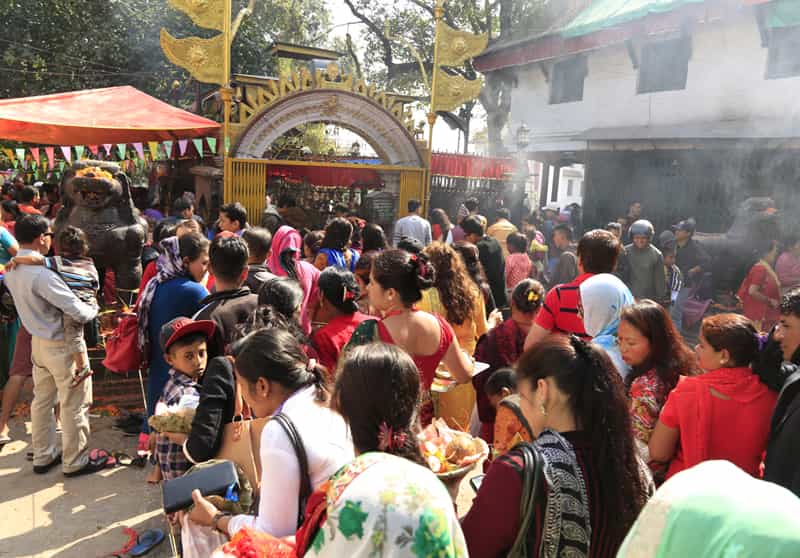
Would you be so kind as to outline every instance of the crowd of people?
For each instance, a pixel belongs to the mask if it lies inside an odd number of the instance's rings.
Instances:
[[[256,505],[231,510],[195,491],[191,510],[168,516],[180,528],[184,556],[202,556],[240,533],[257,532],[269,537],[266,548],[283,549],[293,556],[566,556],[789,555],[800,546],[800,411],[800,242],[765,247],[739,289],[742,313],[700,314],[699,342],[692,350],[682,337],[691,313],[688,305],[711,265],[689,218],[658,237],[635,203],[625,218],[584,233],[551,207],[516,224],[502,207],[490,225],[476,200],[465,200],[452,224],[446,211],[434,208],[426,220],[414,199],[388,238],[381,227],[342,212],[318,231],[295,228],[288,213],[269,206],[255,227],[240,203],[224,204],[211,228],[195,215],[190,197],[174,203],[173,216],[154,224],[136,307],[138,343],[148,370],[144,422],[125,427],[139,434],[139,450],[154,457],[149,483],[172,482],[222,454],[226,426],[244,417],[266,418],[256,450],[261,476],[252,480]],[[110,455],[90,448],[91,377],[81,326],[98,315],[97,293],[103,280],[90,263],[86,236],[73,226],[57,230],[24,187],[17,201],[4,200],[0,239],[0,263],[19,318],[4,321],[6,336],[18,335],[6,360],[12,371],[1,406],[0,444],[10,440],[7,424],[17,379],[33,373],[32,437],[34,473],[45,474],[59,464],[66,476],[90,474],[108,467]],[[457,511],[446,487],[428,467],[419,442],[420,431],[437,419],[482,438],[492,447],[471,508]],[[194,410],[186,431],[151,430],[149,418],[175,408]],[[442,367],[457,385],[442,394],[431,389]],[[62,444],[56,440],[56,418],[62,425]]]

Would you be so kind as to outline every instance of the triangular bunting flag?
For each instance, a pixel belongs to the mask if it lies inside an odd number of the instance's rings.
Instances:
[[[152,141],[148,143],[148,147],[151,159],[151,160],[155,160],[158,158],[159,154],[159,146],[158,142]]]
[[[216,154],[217,139],[213,137],[207,137],[206,140],[212,153],[212,154]]]
[[[3,151],[9,160],[11,162],[15,161],[15,156],[13,150],[9,148],[3,148]]]
[[[137,142],[132,144],[139,158],[140,159],[144,159],[144,154],[143,145],[141,142]]]
[[[170,140],[162,142],[165,149],[165,153],[167,158],[169,159],[172,155],[172,151],[173,141]]]
[[[24,164],[25,162],[25,149],[23,148],[16,148],[15,151],[16,156],[18,160]]]
[[[97,145],[89,145],[88,147],[90,152],[95,156],[99,156],[99,146]]]
[[[111,156],[112,152],[113,144],[103,144],[103,146],[106,152],[107,156]]]
[[[71,163],[72,157],[71,150],[70,146],[61,146],[60,148],[64,157],[64,158],[67,162]]]
[[[77,145],[79,146],[75,146],[76,155],[76,159],[79,160],[83,158],[84,150],[85,152],[85,147],[81,145]]]
[[[124,160],[126,157],[127,148],[127,144],[123,143],[119,143],[118,145],[117,143],[117,149],[120,160]]]
[[[32,147],[30,148],[29,149],[31,154],[37,166],[40,164],[40,149],[37,147]]]
[[[179,152],[179,156],[184,156],[186,152],[188,145],[188,140],[182,139],[183,140],[178,140]]]
[[[55,154],[54,147],[50,146],[51,147],[46,147],[44,148],[46,156],[48,160],[48,168],[51,169],[54,167],[55,159]]]
[[[198,138],[200,139],[194,139],[192,140],[198,155],[198,156],[202,158],[204,149],[203,146],[203,142],[202,138]]]

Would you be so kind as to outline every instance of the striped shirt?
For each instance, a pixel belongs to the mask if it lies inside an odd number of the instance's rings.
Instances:
[[[96,297],[99,287],[99,274],[95,267],[92,259],[83,257],[70,259],[58,256],[45,258],[45,267],[54,271],[60,275],[63,280],[81,301],[93,305],[97,304]]]
[[[170,480],[181,476],[193,465],[185,456],[183,446],[171,442],[164,434],[158,434],[156,440],[156,455],[164,480]],[[169,369],[170,378],[165,386],[159,401],[167,406],[178,405],[183,395],[192,394],[199,397],[198,384],[194,379],[173,369]]]
[[[587,273],[579,276],[570,282],[553,287],[547,294],[541,310],[536,317],[535,323],[541,327],[551,332],[557,333],[574,334],[585,339],[591,338],[586,333],[582,319],[579,313],[579,286],[594,274]]]

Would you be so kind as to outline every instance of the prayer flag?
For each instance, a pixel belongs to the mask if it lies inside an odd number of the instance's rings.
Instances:
[[[188,140],[184,139],[180,140],[178,140],[179,152],[179,156],[184,156],[186,152],[188,145]]]
[[[88,147],[90,151],[93,155],[98,156],[99,154],[99,146],[97,145],[89,145]]]
[[[103,144],[103,146],[106,152],[107,156],[111,156],[112,152],[113,144]]]
[[[213,154],[217,154],[216,151],[217,143],[217,139],[213,137],[207,137],[206,140],[212,153]]]
[[[60,148],[65,160],[70,163],[72,159],[71,148],[70,146],[61,146]]]
[[[34,160],[37,166],[40,164],[40,149],[37,147],[31,147],[29,149]]]
[[[15,151],[17,159],[24,164],[25,162],[25,149],[23,148],[16,148]]]
[[[140,159],[144,159],[144,157],[143,144],[140,142],[136,142],[132,144],[139,158]]]
[[[163,142],[163,145],[165,149],[166,156],[168,159],[171,158],[172,154],[173,141],[169,140]]]
[[[204,150],[202,137],[198,139],[194,139],[192,140],[196,150],[199,157],[203,158],[203,152]]]
[[[117,144],[118,155],[119,155],[120,160],[125,160],[126,156],[127,148],[127,144],[123,143],[119,143],[121,144]]]
[[[151,160],[156,160],[158,157],[159,150],[159,146],[158,142],[154,141],[149,141],[148,144]]]
[[[54,147],[50,146],[44,148],[48,161],[48,167],[49,169],[53,169],[55,162],[55,154]]]
[[[85,152],[85,147],[81,145],[76,145],[75,147],[76,155],[76,159],[79,160],[83,158],[84,150]]]

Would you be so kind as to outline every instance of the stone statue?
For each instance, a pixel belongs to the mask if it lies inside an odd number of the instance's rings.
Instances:
[[[147,233],[147,225],[132,202],[129,179],[116,163],[91,160],[82,160],[75,163],[66,171],[62,180],[62,197],[64,204],[56,217],[55,228],[56,234],[67,225],[79,227],[86,233],[90,246],[90,255],[99,269],[113,269],[117,289],[132,291],[138,288],[142,273],[141,256]],[[124,293],[122,298],[127,303],[132,297]]]

